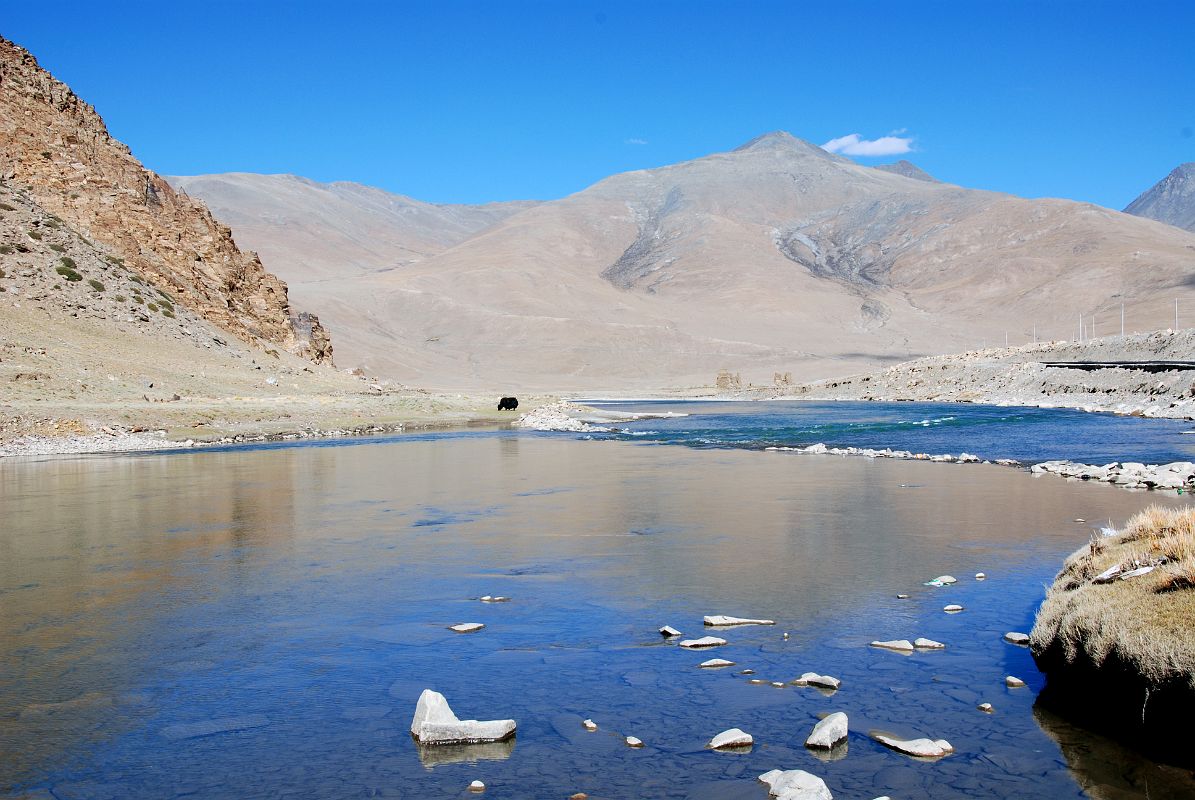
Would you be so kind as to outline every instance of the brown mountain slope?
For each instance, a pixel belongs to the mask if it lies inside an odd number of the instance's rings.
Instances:
[[[215,221],[203,204],[175,192],[163,179],[143,167],[122,143],[112,139],[97,112],[39,66],[32,54],[0,37],[0,181],[27,189],[33,200],[168,295],[174,303],[187,308],[247,342],[263,341],[278,345],[318,363],[331,361],[331,344],[319,321],[311,315],[292,315],[285,283],[265,270],[255,254],[240,252],[227,227]]]
[[[335,333],[343,359],[407,381],[446,385],[529,386],[591,391],[709,384],[720,367],[743,373],[744,379],[769,383],[774,372],[792,372],[797,380],[847,373],[914,355],[970,349],[987,342],[1024,342],[1033,336],[1069,338],[1080,314],[1096,314],[1106,327],[1124,301],[1130,330],[1169,326],[1175,297],[1195,306],[1195,235],[1090,205],[1058,200],[1030,200],[921,180],[860,165],[784,133],[772,133],[738,148],[676,165],[615,175],[569,197],[523,209],[439,252],[376,275],[359,275],[328,262],[326,273],[340,278],[294,282],[295,296],[319,311]],[[244,238],[281,264],[293,261],[285,230],[259,227]],[[301,227],[318,225],[319,209],[310,208]]]

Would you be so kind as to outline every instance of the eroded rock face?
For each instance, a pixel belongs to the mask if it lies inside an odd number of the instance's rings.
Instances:
[[[142,166],[125,145],[112,138],[95,110],[38,65],[33,55],[0,36],[0,181],[24,187],[36,202],[180,304],[249,343],[278,346],[318,363],[332,363],[332,345],[316,316],[291,312],[285,283],[266,270],[256,255],[239,250],[228,228],[216,221],[202,203],[174,191],[161,177]]]

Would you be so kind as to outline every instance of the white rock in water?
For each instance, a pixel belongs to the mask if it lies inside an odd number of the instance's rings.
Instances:
[[[491,603],[495,603],[508,602],[510,598],[503,596],[493,596],[487,595],[480,598],[481,602]]]
[[[978,463],[980,460],[980,458],[972,454],[964,453],[959,454],[958,461],[961,463]]]
[[[643,742],[636,737],[632,736],[625,737],[625,742],[629,747],[636,748],[640,748],[644,746]]]
[[[481,623],[460,623],[449,627],[450,630],[460,633],[469,633],[478,631],[484,628],[486,626]]]
[[[427,688],[420,696],[411,725],[411,733],[421,744],[457,744],[501,741],[515,734],[516,724],[513,719],[488,721],[460,720],[452,711],[443,695]]]
[[[944,607],[943,611],[947,613],[956,613],[960,612],[964,610],[963,606],[956,604],[951,604]]]
[[[941,575],[934,579],[944,585],[948,585],[952,584],[957,583],[957,579],[950,575]]]
[[[741,618],[723,615],[704,616],[703,623],[707,626],[724,626],[747,625],[775,625],[774,620]]]
[[[917,639],[913,643],[914,647],[921,649],[928,649],[933,650],[944,649],[946,646],[942,643],[922,637]]]
[[[784,687],[786,684],[782,682],[774,681],[771,684],[773,687],[780,688]]]
[[[678,646],[693,649],[700,648],[713,647],[727,645],[727,641],[717,637],[707,636],[697,639],[693,639],[681,641]]]
[[[1003,638],[1008,642],[1019,645],[1028,645],[1030,640],[1029,635],[1021,632],[1007,632]]]
[[[733,728],[722,732],[712,738],[708,745],[710,749],[734,748],[752,746],[754,737],[737,728]]]
[[[813,672],[807,672],[791,682],[794,685],[800,686],[811,685],[836,690],[841,686],[841,681],[831,676],[818,674]]]
[[[848,734],[848,716],[842,712],[833,712],[818,722],[805,742],[806,747],[813,748],[830,749],[846,739]]]
[[[759,776],[757,779],[769,785],[769,795],[788,800],[833,800],[832,795],[823,780],[803,770],[784,770],[774,769]]]
[[[1014,676],[1006,676],[1005,682],[1008,687],[1015,688],[1023,687],[1026,685],[1024,681]]]
[[[982,711],[986,713],[994,713],[994,708],[991,703],[985,702],[977,706],[978,710]]]
[[[585,719],[582,723],[583,727],[588,731],[592,732],[597,730],[598,728],[597,724],[591,719]]]
[[[484,792],[486,786],[482,781],[478,780],[473,780],[469,785],[469,790],[473,792]]]
[[[902,740],[882,734],[874,734],[873,739],[890,748],[906,754],[921,757],[932,758],[941,757],[953,752],[954,748],[945,739],[933,740],[926,738],[921,738],[909,740]]]
[[[986,576],[984,572],[979,572],[975,574],[975,579],[978,580],[986,580]]]
[[[718,658],[714,659],[708,660],[699,664],[699,667],[704,668],[715,668],[726,667],[735,665],[735,662]]]
[[[680,631],[670,626],[666,625],[659,629],[660,634],[666,637],[674,637],[682,635]]]
[[[872,641],[869,646],[885,649],[907,652],[912,652],[915,646],[907,640],[890,640],[888,641]]]
[[[906,594],[897,594],[896,597],[898,599],[909,599],[910,595]]]

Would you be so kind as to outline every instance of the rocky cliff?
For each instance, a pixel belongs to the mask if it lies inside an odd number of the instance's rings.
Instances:
[[[247,342],[275,344],[317,363],[332,363],[332,347],[326,332],[313,315],[295,315],[289,304],[286,284],[264,268],[256,254],[239,250],[228,227],[217,222],[202,203],[174,191],[166,181],[142,165],[123,144],[111,137],[98,113],[40,66],[30,52],[0,37],[0,181],[27,191],[34,201],[185,308]]]
[[[1188,162],[1178,166],[1167,176],[1137,198],[1125,209],[1125,213],[1152,219],[1191,231],[1195,231],[1195,162]]]

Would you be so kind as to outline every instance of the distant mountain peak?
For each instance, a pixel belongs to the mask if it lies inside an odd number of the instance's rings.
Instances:
[[[938,183],[941,182],[910,161],[903,159],[893,163],[877,166],[873,168],[883,171],[922,181]]]
[[[1195,162],[1188,162],[1179,165],[1164,178],[1138,197],[1124,209],[1126,213],[1155,220],[1191,231],[1195,231]]]
[[[734,149],[735,153],[755,151],[778,151],[803,152],[835,160],[839,158],[808,141],[796,137],[786,131],[776,130],[759,136]]]

